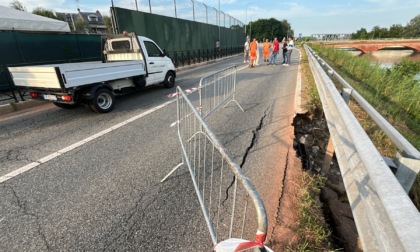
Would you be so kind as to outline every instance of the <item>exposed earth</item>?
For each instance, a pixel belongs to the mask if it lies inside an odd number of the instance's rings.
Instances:
[[[294,120],[295,134],[294,147],[289,158],[288,167],[282,195],[280,199],[277,223],[270,240],[269,247],[274,251],[284,251],[291,250],[291,246],[300,240],[296,231],[298,223],[298,194],[303,172],[320,173],[324,160],[329,137],[329,132],[323,115],[317,116],[306,114],[297,114]],[[326,174],[326,179],[325,187],[321,188],[321,192],[319,200],[322,201],[324,217],[330,228],[332,233],[330,241],[335,249],[343,251],[361,251],[358,247],[358,236],[350,206],[347,199],[346,193],[337,161],[334,156],[331,162],[329,171]]]

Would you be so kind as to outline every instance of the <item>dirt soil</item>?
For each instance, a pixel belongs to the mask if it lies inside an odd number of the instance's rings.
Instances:
[[[299,114],[294,118],[295,134],[294,146],[290,152],[296,155],[289,155],[288,166],[284,187],[279,205],[279,213],[277,219],[277,225],[274,229],[269,246],[274,251],[287,251],[291,245],[299,241],[299,237],[296,231],[298,223],[298,192],[302,174],[304,170],[316,173],[320,173],[325,157],[329,137],[329,133],[325,119],[323,115],[315,117],[308,114]],[[360,251],[358,244],[358,235],[342,179],[339,167],[334,156],[326,173],[327,180],[324,188],[321,188],[320,200],[323,204],[324,216],[332,232],[331,241],[335,248],[339,248],[343,251]]]

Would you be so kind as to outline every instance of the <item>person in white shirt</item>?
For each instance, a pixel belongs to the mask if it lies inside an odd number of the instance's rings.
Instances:
[[[258,66],[259,65],[258,61],[259,62],[260,53],[259,50],[259,46],[258,39],[256,39],[257,48],[257,52],[255,64],[253,64]]]
[[[293,39],[291,38],[290,37],[288,42],[287,49],[287,64],[286,62],[285,66],[289,66],[290,65],[291,55],[293,51],[294,45]]]
[[[247,37],[246,41],[244,45],[244,63],[250,62],[249,61],[249,55],[250,51],[249,53],[250,45],[250,39]]]

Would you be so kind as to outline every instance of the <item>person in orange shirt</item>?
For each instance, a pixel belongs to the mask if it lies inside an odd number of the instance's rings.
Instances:
[[[266,41],[263,45],[263,54],[264,62],[269,62],[269,58],[270,50],[271,45],[268,39],[266,39]]]
[[[257,49],[257,45],[256,38],[254,38],[250,45],[250,62],[249,67],[253,67],[254,65],[255,59],[256,61]]]

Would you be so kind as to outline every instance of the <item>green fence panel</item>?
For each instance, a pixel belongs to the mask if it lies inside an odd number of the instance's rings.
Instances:
[[[153,14],[114,7],[114,11],[116,18],[118,32],[122,33],[123,31],[134,32],[138,35],[146,36],[154,40],[161,47],[169,51],[197,50],[200,49],[214,49],[216,42],[219,37],[219,26],[207,24]],[[246,34],[241,30],[236,30],[223,27],[220,27],[220,39],[222,47],[229,47],[243,45]]]
[[[9,83],[11,79],[4,66],[20,66],[36,64],[43,64],[86,61],[101,60],[102,56],[101,47],[101,36],[88,34],[71,34],[37,33],[13,31],[2,31],[0,34],[0,92],[13,90],[13,84]]]

